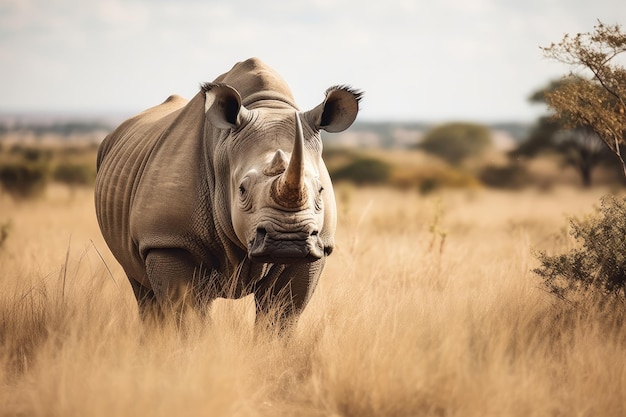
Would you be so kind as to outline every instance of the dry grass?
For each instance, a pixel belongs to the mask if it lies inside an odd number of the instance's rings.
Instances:
[[[39,202],[15,204],[0,196],[0,224],[11,219],[11,233],[0,251],[0,415],[49,416],[175,416],[198,415],[227,416],[592,416],[626,415],[626,330],[620,321],[594,307],[576,311],[545,293],[530,271],[536,264],[531,249],[564,251],[573,244],[567,234],[565,216],[589,212],[603,192],[563,188],[548,192],[497,193],[477,190],[434,194],[426,197],[389,190],[337,189],[341,215],[336,251],[329,260],[320,286],[291,339],[252,335],[253,305],[250,299],[216,302],[209,320],[193,320],[183,337],[171,326],[150,329],[138,320],[132,293],[120,269],[109,254],[96,226],[90,190],[71,193],[56,186]]]

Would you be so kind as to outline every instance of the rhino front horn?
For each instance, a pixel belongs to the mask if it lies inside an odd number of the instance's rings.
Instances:
[[[274,181],[272,189],[272,196],[276,203],[286,208],[298,208],[304,205],[307,199],[306,188],[304,184],[304,144],[303,131],[300,119],[298,113],[295,114],[296,126],[296,130],[294,146],[288,166],[284,173],[282,174]]]

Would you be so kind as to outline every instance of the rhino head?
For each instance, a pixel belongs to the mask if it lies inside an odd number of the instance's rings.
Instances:
[[[332,252],[336,222],[336,208],[332,184],[326,167],[322,159],[322,143],[320,131],[339,132],[348,128],[356,118],[361,93],[346,87],[334,87],[327,90],[325,100],[311,111],[299,112],[290,106],[244,106],[238,91],[227,85],[219,84],[211,87],[206,93],[205,110],[208,121],[214,126],[229,132],[227,137],[221,139],[222,148],[217,150],[215,158],[227,161],[229,178],[225,182],[229,188],[226,192],[229,203],[231,231],[239,246],[246,251],[249,259],[254,262],[287,264],[313,262]]]

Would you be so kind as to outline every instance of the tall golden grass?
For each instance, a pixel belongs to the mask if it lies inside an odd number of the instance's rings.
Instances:
[[[0,223],[11,221],[9,237],[0,249],[0,416],[482,416],[626,416],[626,328],[615,315],[607,314],[599,306],[573,307],[547,294],[531,271],[536,265],[533,249],[564,252],[574,244],[568,235],[566,216],[588,213],[606,190],[562,188],[551,191],[498,192],[482,190],[443,192],[422,196],[415,192],[337,187],[340,217],[336,251],[329,259],[320,284],[291,337],[278,337],[270,333],[253,335],[254,308],[251,299],[216,301],[208,318],[191,320],[184,335],[168,324],[157,328],[140,322],[131,290],[122,272],[106,248],[96,224],[90,189],[72,191],[55,185],[40,201],[15,203],[0,196]]]

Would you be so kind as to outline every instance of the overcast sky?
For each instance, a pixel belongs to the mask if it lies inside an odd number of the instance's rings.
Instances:
[[[517,120],[530,121],[545,109],[527,102],[529,94],[566,71],[566,67],[544,58],[539,48],[560,40],[564,34],[592,30],[598,18],[608,24],[626,24],[625,0],[375,0],[175,0],[0,0],[0,112],[29,111],[98,113],[113,112],[135,113],[158,103],[174,92],[189,98],[197,93],[200,82],[210,81],[241,60],[256,55],[278,71],[288,83],[303,111],[320,103],[327,86],[347,83],[366,91],[360,119],[369,120],[445,121],[450,120],[501,121]]]

